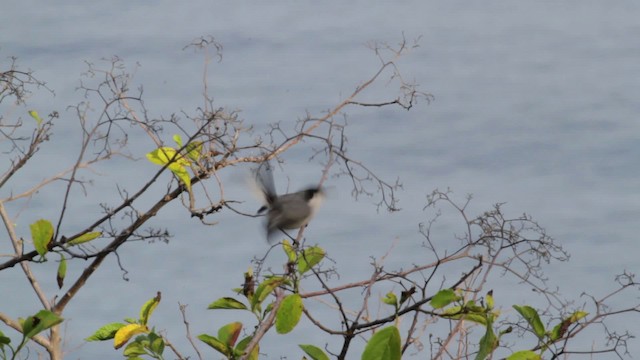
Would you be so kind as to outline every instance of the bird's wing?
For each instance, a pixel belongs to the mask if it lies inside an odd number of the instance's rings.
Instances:
[[[267,204],[271,204],[276,200],[277,195],[274,182],[272,169],[270,164],[267,160],[258,166],[254,171],[255,183],[260,191],[264,197]]]

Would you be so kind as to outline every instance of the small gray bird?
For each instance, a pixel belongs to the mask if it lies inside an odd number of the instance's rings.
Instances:
[[[280,231],[299,228],[308,223],[320,206],[324,198],[324,193],[321,187],[312,187],[298,192],[285,194],[280,196],[276,193],[271,166],[269,162],[263,162],[255,172],[255,177],[256,183],[265,199],[266,204],[257,211],[259,215],[267,210],[267,219],[266,223],[267,239],[269,243],[273,242],[276,235]]]

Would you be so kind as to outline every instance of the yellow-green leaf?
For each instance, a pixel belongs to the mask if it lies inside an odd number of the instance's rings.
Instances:
[[[448,308],[443,311],[441,316],[445,318],[450,319],[458,320],[462,319],[466,321],[471,321],[483,325],[487,325],[487,319],[485,313],[467,313],[465,308],[464,312],[462,306],[457,305]]]
[[[515,353],[512,354],[505,359],[507,360],[538,360],[542,359],[540,355],[534,352],[529,350],[524,350],[526,351],[519,351]]]
[[[276,316],[276,324],[275,324],[277,333],[282,334],[286,334],[293,330],[299,321],[302,314],[304,305],[302,299],[299,294],[291,294],[284,298]]]
[[[163,166],[170,163],[180,165],[187,166],[191,163],[182,156],[177,153],[176,149],[169,147],[161,147],[145,155],[150,162]]]
[[[477,360],[483,360],[489,356],[494,351],[498,344],[498,340],[493,330],[491,322],[488,322],[486,326],[486,331],[484,335],[480,340],[480,347],[477,354],[475,358]]]
[[[238,343],[235,349],[236,354],[237,354],[239,358],[244,353],[247,346],[252,339],[251,335],[250,337],[246,337],[239,342]],[[253,349],[246,359],[249,360],[258,360],[259,356],[259,344],[257,344]]]
[[[386,295],[382,300],[384,303],[389,305],[396,306],[398,305],[398,301],[397,297],[394,293],[390,291]]]
[[[287,256],[289,262],[295,262],[297,258],[297,256],[295,250],[289,241],[285,239],[284,241],[283,239],[282,246],[284,251]]]
[[[442,315],[447,317],[448,318],[458,319],[465,314],[462,313],[462,306],[458,305],[456,305],[443,310]]]
[[[161,147],[145,155],[149,161],[156,164],[164,166],[166,165],[174,174],[187,188],[190,192],[191,186],[191,180],[188,172],[186,168],[191,163],[187,159],[177,153],[176,149],[169,147]]]
[[[312,360],[329,360],[329,357],[325,354],[323,350],[313,345],[305,344],[301,344],[299,345],[298,345],[306,354],[310,356]]]
[[[239,301],[233,298],[229,297],[224,297],[215,301],[208,306],[208,309],[238,309],[245,310],[247,309],[246,305]]]
[[[128,324],[118,329],[114,337],[114,348],[118,349],[128,342],[133,336],[142,333],[148,332],[147,326],[139,324]]]
[[[471,321],[482,325],[486,325],[487,324],[487,320],[486,315],[482,314],[466,314],[461,317],[466,321]]]
[[[470,300],[464,304],[463,308],[466,312],[475,313],[485,313],[485,308],[476,304],[475,300]]]
[[[39,312],[32,316],[27,317],[22,323],[22,327],[23,335],[25,338],[29,339],[41,332],[50,328],[62,322],[63,318],[52,312],[48,310],[40,310]]]
[[[157,295],[153,298],[149,300],[141,307],[140,314],[140,320],[141,324],[146,325],[150,316],[158,305],[161,299],[161,293],[157,291]]]
[[[230,350],[226,345],[215,337],[206,334],[202,334],[197,336],[199,340],[203,341],[205,343],[224,355],[229,356],[231,351]]]
[[[48,251],[48,246],[52,239],[54,230],[52,225],[50,221],[43,219],[41,219],[30,225],[31,234],[34,246],[39,255],[44,256]]]
[[[569,317],[564,319],[558,324],[553,328],[550,334],[550,340],[555,341],[563,337],[571,324],[578,321],[588,315],[588,313],[583,311],[576,311]]]
[[[493,290],[490,290],[487,294],[485,298],[487,307],[490,311],[491,310],[494,308],[494,301],[493,294]]]
[[[459,298],[452,289],[442,289],[432,297],[430,303],[433,308],[436,309],[442,308],[459,299]]]
[[[578,321],[587,316],[590,313],[583,311],[577,311],[573,313],[570,318],[570,322],[573,323]]]
[[[181,137],[179,134],[175,134],[174,136],[173,134],[173,139],[176,143],[178,147],[178,148],[182,148],[183,145]]]
[[[57,283],[60,290],[62,288],[64,283],[64,279],[66,275],[67,265],[66,260],[62,254],[60,254],[61,259],[60,260],[57,272],[57,276],[56,277]]]
[[[249,301],[251,304],[253,301],[253,297],[255,289],[254,290],[255,284],[253,274],[253,270],[250,266],[248,270],[248,271],[244,273],[244,280],[243,287],[239,289],[238,293],[242,293]]]
[[[185,148],[187,152],[187,157],[194,161],[196,161],[200,158],[202,153],[203,143],[200,141],[192,141],[191,143],[187,144]]]
[[[281,277],[272,277],[261,282],[255,292],[254,296],[251,299],[251,305],[252,311],[255,311],[257,305],[260,305],[268,296],[273,290],[285,282],[285,279]]]
[[[36,120],[38,126],[40,126],[43,121],[43,120],[35,110],[29,110],[28,112],[31,117]]]
[[[298,262],[298,270],[300,274],[303,274],[309,270],[323,259],[325,255],[325,253],[323,249],[317,246],[313,246],[302,251],[302,253]]]
[[[96,231],[94,232],[88,232],[81,235],[67,242],[66,244],[72,246],[78,245],[95,239],[101,236],[103,232]]]
[[[185,167],[175,163],[168,165],[169,168],[187,188],[189,191],[191,188],[191,181],[190,176],[186,168]]]
[[[218,332],[218,339],[228,347],[226,348],[233,348],[242,329],[242,323],[238,322],[234,322],[226,325],[220,328]]]
[[[513,308],[517,310],[520,314],[529,324],[532,328],[537,337],[541,339],[544,337],[545,333],[544,325],[543,325],[537,312],[535,309],[527,305],[521,306],[517,305],[513,305]]]

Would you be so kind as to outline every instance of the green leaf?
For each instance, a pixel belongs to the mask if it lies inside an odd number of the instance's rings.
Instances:
[[[165,343],[162,337],[154,333],[150,333],[148,337],[150,342],[149,348],[156,354],[161,355],[162,355],[163,352],[165,347]]]
[[[198,335],[198,339],[202,341],[216,350],[226,356],[230,356],[230,351],[225,344],[216,338],[212,336],[205,334],[200,334],[202,335]]]
[[[84,340],[86,341],[103,341],[113,339],[115,335],[118,330],[126,325],[122,323],[111,323],[104,326],[97,330],[94,334],[89,337]]]
[[[486,324],[486,331],[484,335],[480,340],[480,345],[479,350],[474,360],[483,360],[493,352],[498,345],[498,340],[493,330],[491,321]]]
[[[48,310],[40,310],[36,315],[30,316],[23,322],[22,327],[23,334],[25,338],[30,339],[34,336],[41,332],[50,328],[62,322],[63,318],[52,312]]]
[[[58,267],[56,279],[60,290],[62,288],[64,283],[64,279],[66,275],[67,265],[66,260],[62,254],[60,254],[61,259],[60,260]]]
[[[536,310],[529,306],[525,305],[523,306],[513,305],[513,308],[517,310],[520,314],[529,324],[533,329],[534,332],[539,339],[543,338],[545,334],[545,329]]]
[[[5,336],[3,332],[1,330],[0,332],[0,351],[2,350],[4,345],[9,345],[11,341],[11,339]]]
[[[44,256],[48,251],[48,246],[52,239],[54,230],[52,225],[50,221],[43,219],[41,219],[30,225],[31,234],[34,244],[35,248],[39,255]]]
[[[253,337],[250,336],[243,338],[237,345],[234,351],[237,355],[237,357],[241,357],[241,355],[245,353],[245,350],[252,338]],[[259,356],[259,344],[257,344],[253,349],[246,359],[249,360],[258,360]]]
[[[398,303],[398,301],[397,297],[394,293],[390,291],[386,295],[382,300],[385,304],[397,307]]]
[[[208,309],[234,309],[247,310],[246,305],[239,301],[233,298],[229,297],[224,297],[215,301],[208,306]]]
[[[299,294],[291,294],[284,298],[276,316],[276,322],[275,324],[277,333],[282,334],[286,334],[293,330],[299,321],[302,314],[304,305],[302,299]]]
[[[65,243],[68,244],[66,245],[73,246],[78,245],[95,239],[101,236],[103,232],[96,231],[94,232],[88,232],[81,235]]]
[[[129,357],[130,357],[142,355],[148,354],[147,353],[142,344],[138,342],[130,342],[125,348],[123,355]]]
[[[28,112],[31,117],[36,120],[38,126],[40,126],[43,121],[43,120],[35,110],[29,110]]]
[[[313,345],[305,344],[300,344],[299,346],[307,355],[311,357],[312,360],[329,360],[329,357],[325,354],[323,350]]]
[[[397,327],[393,326],[388,327],[380,330],[373,335],[367,344],[363,353],[361,359],[366,360],[401,360],[402,353],[401,352],[401,339]]]
[[[444,307],[455,301],[459,300],[459,298],[452,289],[442,289],[437,293],[433,296],[430,302],[431,306],[435,309],[439,309]]]
[[[300,274],[303,274],[309,270],[323,259],[325,255],[325,251],[321,248],[317,246],[313,246],[308,248],[303,251],[299,259],[298,264],[298,270]]]
[[[222,343],[226,344],[227,348],[233,348],[239,336],[242,329],[242,323],[238,322],[234,322],[226,325],[220,328],[218,332],[218,338]]]
[[[150,317],[153,312],[158,305],[161,299],[161,293],[157,291],[157,295],[153,298],[149,300],[141,307],[140,314],[140,322],[143,326],[147,324]]]
[[[507,360],[541,360],[541,356],[534,352],[529,350],[524,350],[526,351],[519,351],[515,353],[512,354],[505,359]]]

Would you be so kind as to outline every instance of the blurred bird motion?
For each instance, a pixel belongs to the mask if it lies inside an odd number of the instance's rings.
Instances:
[[[284,230],[287,230],[299,228],[308,223],[320,206],[324,198],[324,193],[321,187],[311,187],[298,192],[285,194],[280,196],[276,193],[271,164],[265,160],[258,168],[254,170],[255,182],[261,194],[264,198],[265,204],[258,210],[258,214],[266,213],[267,218],[266,225],[267,242],[272,243],[280,231],[289,236]]]

